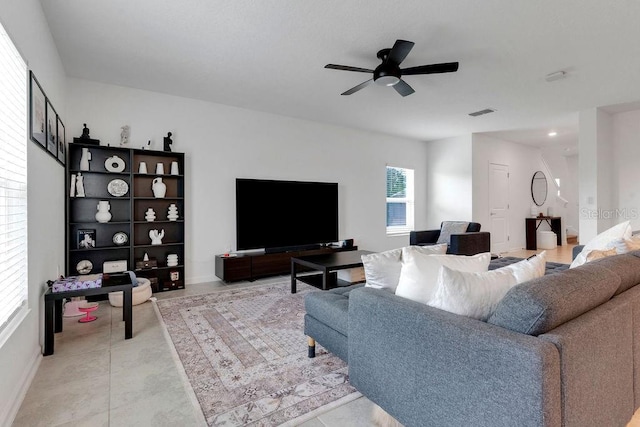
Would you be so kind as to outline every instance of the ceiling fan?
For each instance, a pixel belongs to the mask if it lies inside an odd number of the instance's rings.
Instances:
[[[454,62],[426,65],[400,69],[400,65],[414,46],[414,42],[397,39],[392,49],[383,49],[378,52],[377,57],[383,62],[374,70],[356,67],[332,64],[327,64],[324,68],[339,70],[369,73],[374,73],[372,78],[342,93],[341,95],[350,95],[364,88],[373,82],[383,86],[392,86],[403,97],[411,94],[415,92],[411,86],[401,79],[402,76],[411,75],[443,73],[456,72],[460,63]]]

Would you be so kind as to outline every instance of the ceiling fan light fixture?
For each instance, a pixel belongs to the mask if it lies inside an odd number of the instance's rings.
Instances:
[[[396,85],[400,80],[400,78],[396,76],[390,75],[385,75],[387,76],[382,76],[377,78],[375,81],[378,85],[390,87]]]

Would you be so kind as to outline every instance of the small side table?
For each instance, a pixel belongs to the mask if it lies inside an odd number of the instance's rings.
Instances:
[[[525,218],[526,228],[526,250],[537,250],[537,230],[542,221],[546,221],[549,225],[551,229],[557,236],[557,245],[562,247],[561,226],[561,217],[556,217],[545,216],[541,217],[529,217]]]
[[[44,293],[45,307],[45,318],[44,357],[54,353],[54,333],[61,332],[63,328],[62,300],[66,298],[107,294],[116,291],[123,291],[123,319],[125,323],[125,339],[131,339],[133,335],[132,330],[132,294],[133,284],[125,284],[95,288],[61,292],[52,293],[50,288]]]

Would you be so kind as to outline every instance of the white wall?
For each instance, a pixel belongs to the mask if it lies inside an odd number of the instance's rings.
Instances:
[[[472,163],[471,134],[459,137],[449,138],[443,140],[431,141],[427,143],[427,175],[426,198],[427,202],[426,211],[426,229],[439,229],[442,221],[451,220],[471,221],[474,219],[472,205]]]
[[[577,155],[571,156],[565,156],[563,147],[552,147],[541,148],[542,157],[546,162],[549,167],[548,171],[544,170],[549,182],[548,205],[553,207],[554,211],[554,215],[562,217],[562,226],[563,242],[566,242],[566,231],[569,226],[578,231],[579,227],[578,212],[578,182]],[[557,188],[552,179],[559,179],[562,197],[568,202],[566,207],[557,197]]]
[[[480,134],[472,134],[473,163],[473,218],[482,224],[482,231],[491,231],[489,203],[489,163],[509,165],[509,212],[507,218],[508,222],[509,250],[520,249],[526,247],[525,228],[525,218],[531,216],[530,212],[532,203],[531,192],[531,180],[534,173],[543,167],[539,148],[524,145],[498,139]],[[546,197],[548,201],[537,209],[546,214],[549,203],[550,197]],[[553,190],[548,181],[548,195]],[[544,222],[540,229],[549,228]]]
[[[386,164],[415,169],[416,193],[416,228],[425,226],[425,173],[426,143],[328,125],[162,94],[69,78],[69,116],[67,132],[79,137],[83,122],[88,124],[93,138],[100,139],[102,144],[119,142],[120,127],[126,124],[131,127],[131,146],[140,147],[149,139],[155,142],[154,149],[162,149],[162,137],[170,130],[173,134],[173,150],[186,153],[186,277],[188,284],[214,280],[214,255],[235,247],[235,179],[241,177],[339,182],[339,238],[353,238],[360,248],[378,251],[408,244],[408,236],[386,237]]]
[[[43,307],[42,296],[46,280],[54,278],[57,272],[64,264],[64,169],[50,156],[32,142],[28,140],[28,242],[29,314],[0,350],[0,425],[10,424],[17,411],[41,358],[41,341],[43,326]],[[34,72],[54,107],[66,123],[65,73],[38,0],[0,0],[0,21],[18,48],[28,65]]]
[[[618,209],[619,215],[618,221],[631,220],[632,230],[640,230],[640,187],[640,109],[616,114],[612,116],[613,153],[612,180],[612,193],[614,206]]]
[[[580,230],[579,243],[584,244],[601,232],[622,221],[615,212],[612,194],[613,190],[613,136],[612,119],[610,115],[601,109],[596,108],[584,110],[579,113],[579,214]]]
[[[565,198],[570,202],[566,210],[567,218],[565,228],[572,227],[579,236],[580,231],[579,224],[579,161],[579,155],[572,155],[565,158],[569,180],[566,183],[562,184],[562,194],[568,194]]]

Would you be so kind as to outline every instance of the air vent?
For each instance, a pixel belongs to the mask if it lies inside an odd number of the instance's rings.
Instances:
[[[485,109],[471,113],[469,113],[470,116],[475,117],[491,113],[495,112],[496,110],[488,108],[486,109]]]

